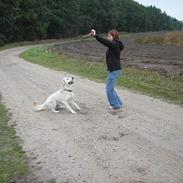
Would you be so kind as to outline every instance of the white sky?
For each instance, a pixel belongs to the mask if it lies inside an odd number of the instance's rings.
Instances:
[[[165,11],[168,15],[177,19],[183,21],[183,0],[134,0],[141,4],[145,6],[149,6],[151,5],[155,6],[160,9],[161,9],[163,13]]]

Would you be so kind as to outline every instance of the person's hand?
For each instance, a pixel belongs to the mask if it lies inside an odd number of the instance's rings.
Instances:
[[[93,28],[89,34],[92,36],[95,36],[96,34],[95,28],[94,30]]]

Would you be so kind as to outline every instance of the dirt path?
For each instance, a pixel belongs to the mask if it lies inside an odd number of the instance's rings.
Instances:
[[[41,181],[47,182],[54,177],[59,183],[67,182],[72,183],[152,183],[183,183],[183,110],[181,107],[163,102],[158,100],[123,89],[118,90],[119,94],[125,102],[125,109],[121,114],[115,115],[108,114],[105,92],[105,85],[75,76],[75,83],[74,90],[79,104],[82,110],[75,115],[63,110],[58,114],[54,114],[50,112],[37,112],[33,111],[32,106],[33,101],[43,102],[49,94],[60,88],[61,80],[64,76],[63,73],[48,69],[41,66],[32,64],[25,61],[18,57],[21,52],[27,49],[26,47],[21,47],[0,52],[0,90],[3,100],[12,113],[12,122],[16,123],[15,127],[18,134],[23,140],[23,146],[30,160],[30,164]]]

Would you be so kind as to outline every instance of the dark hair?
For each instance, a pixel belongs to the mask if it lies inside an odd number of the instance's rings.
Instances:
[[[107,33],[110,34],[113,38],[113,40],[119,40],[119,36],[120,36],[119,32],[115,30],[112,30]]]

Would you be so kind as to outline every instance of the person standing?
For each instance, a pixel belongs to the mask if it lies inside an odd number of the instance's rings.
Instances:
[[[122,70],[120,60],[120,54],[121,52],[124,48],[123,42],[119,40],[119,32],[115,30],[112,30],[108,32],[108,34],[107,39],[103,38],[96,34],[96,32],[93,28],[89,34],[90,35],[96,38],[96,40],[107,47],[109,47],[108,48],[106,52],[106,63],[108,71],[106,87],[106,92],[107,96],[110,106],[109,108],[114,110],[119,109],[123,106],[123,102],[122,101],[116,92],[114,88],[118,79],[121,75],[122,74]]]

